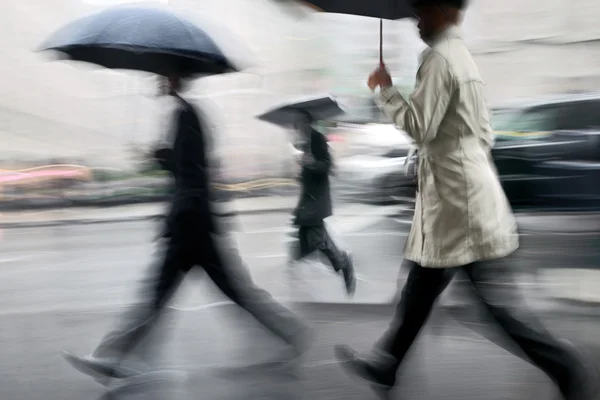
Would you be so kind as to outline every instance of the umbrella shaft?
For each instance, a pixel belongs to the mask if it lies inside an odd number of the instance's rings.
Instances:
[[[384,65],[383,58],[383,19],[380,19],[380,50],[380,66],[382,66]]]

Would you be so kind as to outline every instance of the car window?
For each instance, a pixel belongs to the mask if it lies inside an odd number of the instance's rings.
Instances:
[[[556,129],[557,110],[552,107],[539,107],[522,110],[523,109],[512,109],[498,110],[493,112],[491,121],[492,127],[498,134],[500,139],[503,137],[524,137],[531,138],[528,133],[548,132]]]
[[[564,130],[588,130],[598,128],[600,128],[600,100],[595,100],[591,101],[582,101],[566,104],[559,119],[559,129]]]
[[[492,112],[491,122],[492,128],[496,131],[511,131],[515,123],[514,121],[519,118],[521,113],[509,110],[498,110]]]

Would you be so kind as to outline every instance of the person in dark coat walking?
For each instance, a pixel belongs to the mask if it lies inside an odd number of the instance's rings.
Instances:
[[[247,269],[234,246],[227,246],[227,250],[218,244],[227,237],[219,232],[217,221],[211,209],[211,188],[209,172],[207,137],[197,113],[192,105],[179,96],[182,81],[177,75],[168,79],[168,94],[176,100],[179,107],[175,114],[173,148],[157,150],[155,154],[161,165],[173,174],[175,190],[165,228],[166,247],[160,261],[154,266],[146,286],[146,298],[142,305],[133,308],[130,319],[124,319],[124,323],[106,337],[91,355],[80,357],[66,352],[66,359],[80,371],[98,378],[110,377],[122,378],[142,372],[123,367],[123,360],[151,330],[187,272],[197,266],[201,267],[224,294],[249,313],[270,331],[290,346],[292,359],[302,353],[306,347],[308,330],[293,313],[273,300],[269,294],[255,286]]]
[[[332,214],[332,206],[329,176],[333,167],[333,163],[326,137],[311,126],[312,118],[310,114],[306,113],[299,116],[295,127],[300,141],[299,146],[303,152],[300,177],[301,191],[299,202],[294,212],[294,223],[298,228],[298,237],[299,245],[292,250],[292,261],[297,261],[316,251],[323,253],[329,260],[334,270],[343,275],[346,290],[348,294],[355,294],[356,282],[351,254],[346,250],[340,249],[332,239],[323,221]]]

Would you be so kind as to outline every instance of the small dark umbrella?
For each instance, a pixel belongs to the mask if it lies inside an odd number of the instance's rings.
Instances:
[[[321,12],[347,14],[361,16],[380,18],[380,62],[383,66],[383,55],[382,51],[383,43],[383,19],[395,20],[400,19],[414,17],[412,2],[409,0],[275,0],[280,3],[289,2],[294,2],[306,5]]]
[[[162,75],[167,75],[175,70],[183,75],[216,74],[240,70],[241,68],[229,60],[205,30],[190,22],[177,16],[169,11],[156,8],[130,7],[115,7],[74,21],[64,26],[47,39],[42,45],[40,51],[56,51],[64,58],[96,64],[112,69],[126,69],[146,71]]]
[[[345,112],[333,97],[329,96],[310,96],[312,97],[298,98],[291,101],[285,102],[273,108],[258,116],[257,118],[264,121],[284,127],[288,127],[292,125],[296,122],[299,115],[309,115],[314,121],[323,120],[328,120]]]

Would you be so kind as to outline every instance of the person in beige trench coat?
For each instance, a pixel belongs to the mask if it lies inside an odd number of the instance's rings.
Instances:
[[[413,139],[418,153],[418,184],[414,219],[405,246],[404,263],[410,270],[397,307],[397,313],[388,330],[381,339],[371,357],[362,357],[346,345],[335,346],[336,355],[347,372],[367,380],[382,398],[387,398],[396,383],[396,371],[429,315],[438,297],[447,286],[456,270],[463,270],[468,276],[479,299],[506,333],[528,358],[555,382],[565,399],[591,399],[592,394],[597,392],[597,376],[585,357],[568,341],[555,339],[537,318],[521,304],[506,258],[518,248],[518,238],[515,219],[500,183],[491,155],[494,139],[483,94],[483,80],[464,42],[459,24],[466,0],[413,0],[420,35],[428,46],[422,57],[413,94],[407,101],[392,85],[392,79],[383,64],[369,78],[368,84],[372,90],[381,89],[375,100],[383,112]],[[518,315],[514,309],[508,302],[519,305]]]

